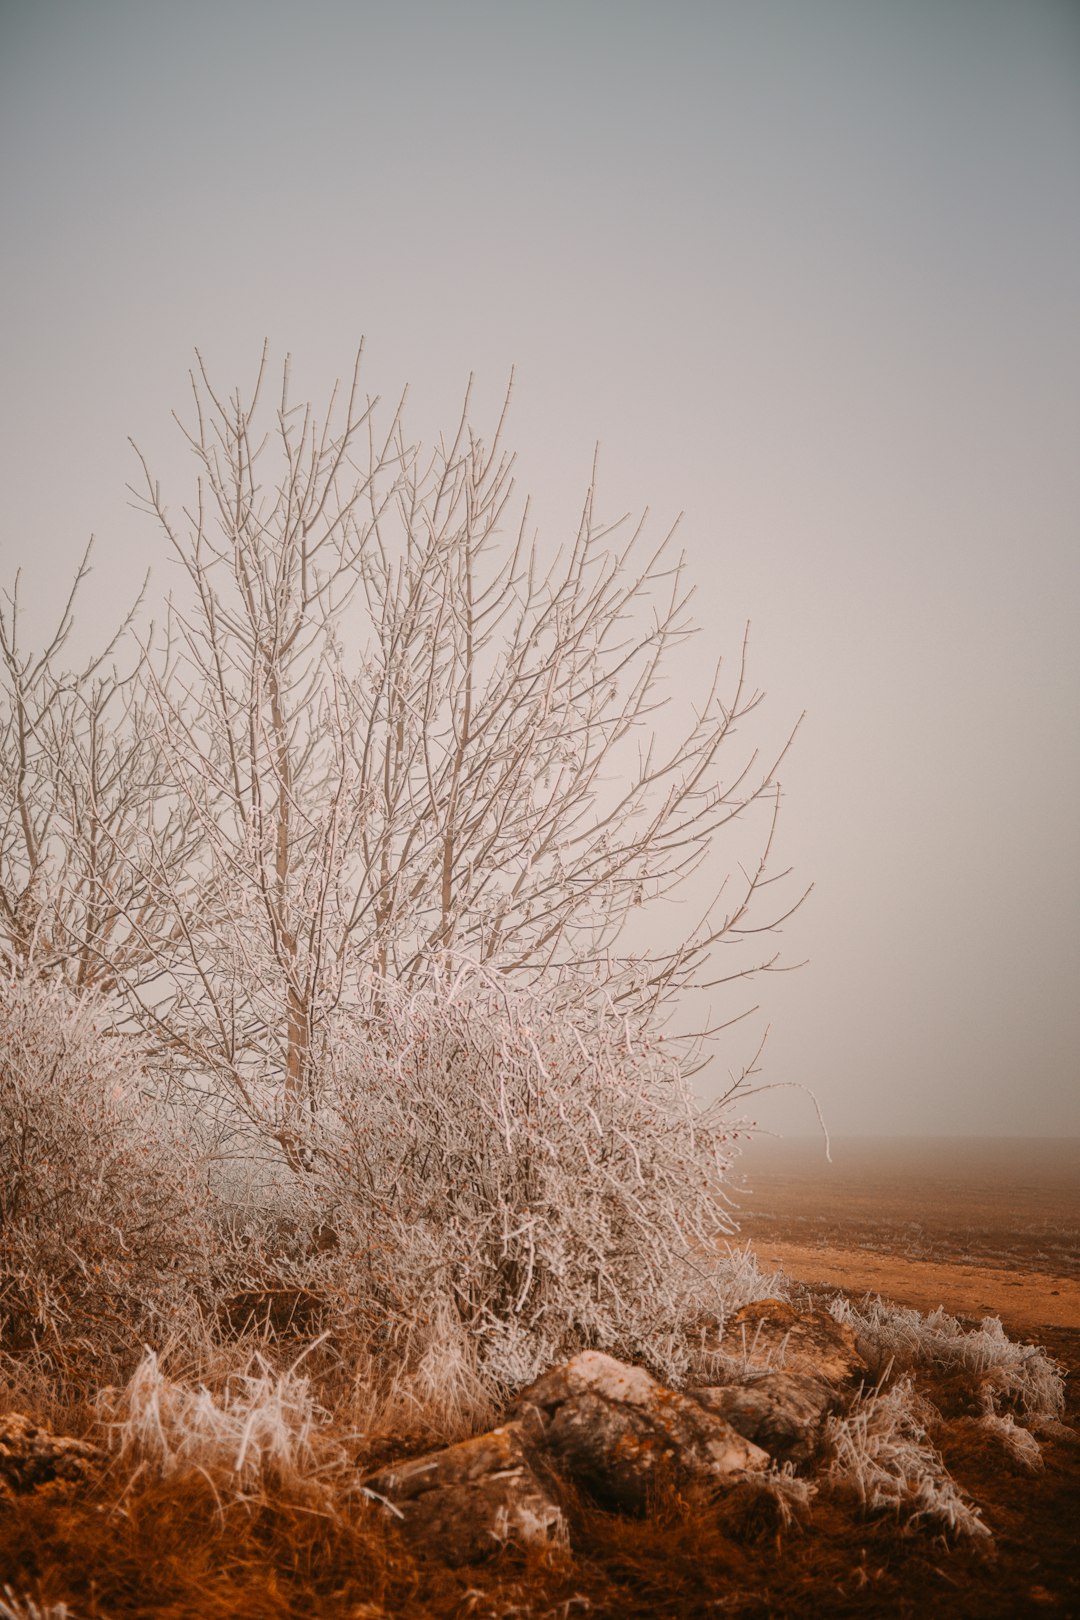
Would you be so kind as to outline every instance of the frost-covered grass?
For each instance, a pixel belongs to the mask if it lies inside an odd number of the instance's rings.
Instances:
[[[1003,1415],[992,1412],[984,1412],[978,1419],[969,1419],[975,1429],[992,1437],[997,1443],[1008,1460],[1018,1468],[1028,1472],[1036,1472],[1043,1468],[1044,1461],[1040,1445],[1034,1434],[1028,1429],[1020,1427],[1010,1412]]]
[[[420,1330],[413,1332],[409,1346],[398,1345],[395,1353],[384,1359],[370,1358],[357,1373],[349,1404],[357,1424],[369,1437],[414,1435],[429,1442],[448,1443],[462,1439],[495,1425],[500,1409],[490,1381],[479,1365],[475,1345],[458,1317],[443,1303],[437,1305]]]
[[[948,1473],[939,1452],[930,1443],[926,1427],[933,1414],[916,1394],[912,1379],[905,1375],[887,1388],[878,1388],[857,1398],[846,1414],[827,1418],[823,1433],[824,1443],[831,1456],[827,1477],[831,1485],[854,1493],[867,1514],[894,1512],[907,1530],[925,1526],[957,1536],[985,1539],[991,1535],[977,1508],[966,1499]]]
[[[17,1597],[10,1586],[5,1586],[0,1597],[0,1620],[71,1620],[71,1612],[64,1602],[41,1605],[29,1597]]]
[[[0,1620],[71,1620],[71,1612],[64,1602],[41,1605],[29,1597],[18,1598],[10,1586],[5,1586],[0,1597]]]
[[[280,1373],[258,1359],[245,1372],[228,1377],[220,1393],[166,1377],[154,1352],[148,1351],[124,1388],[103,1391],[98,1407],[112,1448],[128,1474],[147,1470],[162,1478],[198,1471],[219,1490],[250,1499],[271,1492],[290,1494],[311,1490],[327,1467],[340,1466],[342,1450],[319,1444],[329,1416],[316,1404],[309,1381],[295,1365]]]
[[[986,1412],[1012,1411],[1026,1419],[1060,1419],[1065,1405],[1062,1370],[1040,1347],[1016,1343],[1007,1337],[999,1317],[985,1317],[977,1328],[966,1329],[941,1307],[928,1315],[869,1296],[859,1307],[839,1295],[828,1307],[836,1319],[853,1327],[859,1350],[874,1371],[882,1374],[891,1366],[899,1370],[924,1366],[948,1372],[962,1370],[970,1374]]]
[[[787,1462],[764,1469],[747,1472],[740,1482],[739,1489],[751,1498],[758,1496],[768,1501],[772,1508],[777,1531],[785,1532],[806,1520],[818,1488],[813,1481],[797,1474],[793,1465]]]

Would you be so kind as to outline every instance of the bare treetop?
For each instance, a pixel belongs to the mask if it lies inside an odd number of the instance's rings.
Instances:
[[[776,964],[772,943],[717,967],[715,949],[775,930],[800,897],[770,905],[780,760],[743,745],[737,729],[762,699],[747,679],[745,640],[728,674],[720,663],[680,731],[661,688],[674,650],[692,631],[684,572],[669,535],[650,543],[643,522],[627,535],[597,519],[590,485],[576,532],[552,555],[531,534],[528,503],[517,501],[503,411],[488,444],[470,426],[467,401],[453,434],[425,453],[406,438],[401,407],[385,413],[361,391],[361,359],[322,413],[290,402],[288,362],[272,402],[266,353],[250,395],[219,393],[199,358],[185,433],[198,469],[191,498],[171,508],[144,459],[137,499],[161,527],[186,577],[130,679],[61,671],[62,633],[36,662],[19,659],[13,609],[3,637],[5,782],[0,845],[0,947],[10,968],[55,971],[109,988],[154,1036],[252,1101],[282,1076],[284,1116],[312,1095],[329,1020],[369,973],[405,982],[447,950],[525,979],[598,986],[633,1019],[657,1019],[688,985],[725,983]],[[627,947],[627,922],[692,879],[727,828],[752,816],[763,807],[757,860],[737,870],[674,946],[654,932],[645,950]],[[33,772],[39,822],[25,812]]]

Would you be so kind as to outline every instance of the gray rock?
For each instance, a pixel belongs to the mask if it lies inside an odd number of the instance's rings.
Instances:
[[[686,1392],[707,1410],[722,1417],[741,1435],[763,1447],[776,1459],[797,1463],[807,1460],[813,1453],[824,1417],[838,1406],[840,1398],[836,1387],[818,1378],[796,1372],[779,1371],[765,1374],[746,1383],[691,1389]]]
[[[769,1466],[768,1454],[741,1435],[720,1415],[687,1396],[666,1388],[641,1368],[627,1366],[600,1352],[586,1351],[544,1375],[520,1395],[513,1410],[525,1416],[533,1408],[543,1428],[544,1442],[555,1466],[609,1505],[639,1511],[645,1507],[651,1483],[666,1471],[682,1482],[693,1480],[711,1483]]]
[[[55,1485],[64,1486],[83,1482],[103,1460],[102,1452],[90,1443],[54,1434],[47,1428],[18,1413],[0,1415],[0,1496],[20,1494]]]
[[[510,1422],[472,1439],[386,1467],[362,1481],[368,1492],[388,1505],[411,1540],[430,1548],[450,1564],[460,1564],[486,1557],[508,1542],[566,1544],[567,1532],[557,1483],[531,1440],[528,1424]]]

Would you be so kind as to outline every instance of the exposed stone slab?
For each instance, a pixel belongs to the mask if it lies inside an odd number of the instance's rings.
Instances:
[[[544,1375],[520,1395],[513,1410],[523,1414],[533,1407],[543,1425],[543,1440],[556,1467],[600,1499],[618,1507],[639,1511],[645,1507],[651,1483],[667,1470],[680,1480],[718,1481],[769,1465],[768,1454],[736,1431],[726,1419],[686,1395],[667,1389],[642,1368],[627,1366],[600,1352],[586,1351]]]
[[[14,1495],[38,1490],[48,1485],[81,1483],[103,1460],[103,1452],[88,1442],[53,1434],[49,1429],[18,1413],[0,1415],[0,1494]]]
[[[447,1561],[457,1565],[490,1555],[507,1542],[566,1544],[567,1530],[556,1484],[530,1440],[526,1424],[510,1422],[477,1437],[385,1468],[363,1480],[367,1490],[388,1503],[411,1540],[429,1546]]]
[[[837,1387],[819,1379],[795,1372],[778,1371],[764,1374],[747,1383],[691,1389],[686,1392],[707,1410],[722,1417],[745,1438],[755,1442],[780,1461],[802,1462],[812,1455],[824,1417],[839,1404]]]

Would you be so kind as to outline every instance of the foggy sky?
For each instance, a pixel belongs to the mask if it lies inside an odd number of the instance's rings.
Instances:
[[[786,960],[808,966],[758,983],[756,1032],[771,1023],[765,1079],[813,1087],[833,1131],[1055,1135],[1080,1131],[1080,801],[1078,581],[1080,563],[1080,7],[1048,0],[809,0],[644,4],[631,0],[310,0],[310,4],[6,0],[0,9],[4,312],[0,409],[5,468],[0,574],[23,564],[36,596],[54,602],[90,531],[99,537],[91,605],[108,617],[150,563],[160,592],[171,577],[152,529],[126,505],[134,436],[179,504],[192,479],[168,412],[181,407],[195,344],[224,388],[253,377],[263,337],[295,357],[296,394],[320,396],[366,334],[368,388],[394,397],[409,383],[411,429],[427,436],[451,420],[471,371],[483,420],[517,368],[510,436],[542,530],[554,540],[573,522],[600,441],[600,508],[611,515],[650,506],[658,533],[678,515],[697,596],[701,671],[752,622],[752,676],[768,693],[763,739],[809,711],[784,777],[781,854],[816,891],[783,935]],[[814,1112],[799,1091],[761,1097],[755,1114],[771,1128],[810,1132]],[[752,1051],[753,1033],[733,1034],[723,1058],[735,1066]]]

